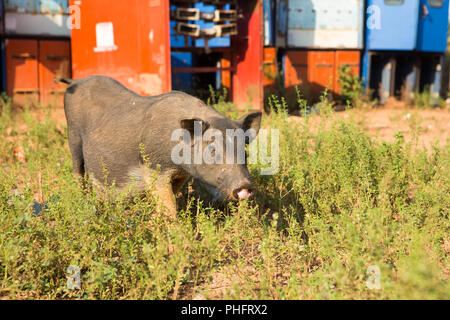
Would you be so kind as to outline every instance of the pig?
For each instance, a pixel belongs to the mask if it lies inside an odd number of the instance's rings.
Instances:
[[[209,129],[219,130],[225,137],[227,129],[253,130],[254,134],[246,136],[245,143],[249,144],[259,131],[262,112],[251,112],[236,121],[231,120],[193,96],[182,92],[176,91],[154,96],[141,96],[128,89],[114,79],[104,76],[92,76],[78,80],[62,79],[57,80],[69,84],[64,95],[64,108],[67,121],[69,146],[72,157],[74,175],[84,178],[91,177],[95,188],[113,184],[120,190],[126,190],[134,195],[145,192],[152,186],[171,216],[176,216],[176,208],[175,195],[190,177],[203,182],[216,190],[223,201],[237,201],[252,198],[255,192],[246,163],[238,162],[236,157],[234,163],[195,163],[195,161],[173,162],[173,148],[184,141],[174,141],[172,135],[175,130],[182,129],[193,137],[196,133],[196,124],[201,136]],[[191,149],[193,159],[196,148],[195,143],[186,143],[186,147]],[[208,147],[206,142],[201,142],[203,147]]]

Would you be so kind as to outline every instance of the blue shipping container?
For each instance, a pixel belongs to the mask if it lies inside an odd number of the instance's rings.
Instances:
[[[415,50],[427,52],[445,52],[447,44],[448,14],[450,0],[368,0],[366,27],[366,48],[369,50],[393,50],[410,51]]]

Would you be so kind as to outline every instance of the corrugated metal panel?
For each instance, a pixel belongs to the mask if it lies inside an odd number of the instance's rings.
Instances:
[[[309,78],[308,73],[308,51],[288,51],[285,56],[284,63],[284,74],[285,86],[290,92],[296,86],[300,86],[303,84],[307,83]]]
[[[291,48],[362,48],[363,20],[364,4],[364,0],[345,0],[341,1],[331,0],[289,0],[287,19],[288,23],[287,30],[287,46]]]
[[[60,77],[71,78],[70,61],[70,41],[39,41],[39,84],[41,96],[40,100],[42,104],[63,105],[63,97],[66,85],[59,83],[54,83],[54,77]]]
[[[118,1],[99,0],[95,1],[84,1],[79,5],[82,12],[87,12],[91,14],[81,14],[81,29],[73,29],[72,34],[72,62],[73,74],[76,79],[96,74],[101,74],[111,76],[127,87],[141,94],[148,95],[158,94],[169,91],[171,87],[169,11],[169,1],[163,0],[139,1],[140,0]],[[80,1],[71,0],[71,3]]]
[[[330,93],[339,94],[340,89],[338,81],[339,75],[339,66],[346,64],[351,66],[353,72],[358,75],[359,71],[360,51],[317,51],[311,50],[309,51],[287,51],[285,56],[284,67],[285,87],[288,98],[295,99],[295,86],[300,87],[302,96],[311,100],[317,100],[327,87]]]
[[[275,83],[277,72],[277,65],[276,48],[272,47],[266,47],[265,49],[264,47],[263,60],[263,74],[264,86],[270,85],[274,85]]]
[[[361,55],[360,51],[337,51],[335,58],[335,75],[334,92],[340,94],[340,87],[338,79],[339,79],[339,68],[343,65],[347,65],[351,67],[353,74],[358,75],[360,74],[360,63]]]
[[[7,34],[30,35],[70,36],[70,30],[67,25],[68,17],[68,0],[5,0],[5,31]]]
[[[31,103],[36,104],[39,99],[38,61],[38,40],[12,40],[10,39],[5,41],[6,47],[7,86],[7,92],[9,96],[13,98],[13,103],[21,105],[26,105]]]
[[[264,47],[263,66],[263,74],[264,96],[264,101],[267,102],[269,97],[273,94],[277,94],[277,49],[273,47]]]

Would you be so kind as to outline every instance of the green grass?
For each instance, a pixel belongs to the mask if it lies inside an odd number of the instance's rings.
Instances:
[[[228,206],[226,212],[204,207],[193,198],[175,221],[170,220],[150,190],[145,200],[111,199],[81,189],[71,174],[71,161],[65,129],[61,130],[49,116],[38,122],[29,110],[14,114],[4,105],[0,119],[0,298],[77,299],[164,299],[201,297],[206,298],[257,299],[450,299],[449,270],[450,146],[437,146],[429,152],[419,150],[404,142],[399,133],[395,143],[379,143],[373,140],[351,119],[340,121],[330,117],[330,109],[322,109],[320,123],[314,126],[307,118],[302,124],[289,123],[282,102],[274,99],[271,106],[278,111],[263,119],[263,126],[280,129],[280,170],[275,176],[259,176],[260,165],[252,165],[250,169],[259,191],[256,202]],[[67,289],[69,266],[78,266],[81,271],[81,290]],[[380,290],[369,289],[365,283],[371,276],[367,271],[371,265],[380,269]],[[26,155],[26,163],[15,161],[12,149],[22,144]],[[32,213],[35,199],[49,203],[39,217]],[[218,107],[230,112],[229,105]]]

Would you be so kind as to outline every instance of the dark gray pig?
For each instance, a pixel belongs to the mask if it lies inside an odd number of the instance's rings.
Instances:
[[[195,123],[200,124],[201,135],[208,129],[213,128],[221,131],[225,137],[227,129],[253,129],[257,134],[260,126],[261,112],[252,112],[236,121],[227,118],[195,97],[176,91],[151,97],[141,96],[129,90],[113,79],[103,76],[94,76],[78,80],[58,79],[69,84],[64,97],[64,105],[68,128],[68,138],[72,156],[74,173],[82,177],[91,176],[96,186],[114,183],[120,189],[130,191],[134,194],[143,192],[153,184],[157,192],[172,216],[176,214],[175,194],[191,176],[219,190],[223,200],[240,200],[252,197],[254,193],[254,187],[250,180],[246,163],[216,164],[196,163],[174,163],[172,156],[172,149],[181,142],[171,140],[172,135],[175,129],[184,129],[194,136],[195,130]],[[188,146],[194,151],[194,142]],[[245,142],[250,143],[251,136]],[[158,175],[155,181],[155,171]]]

